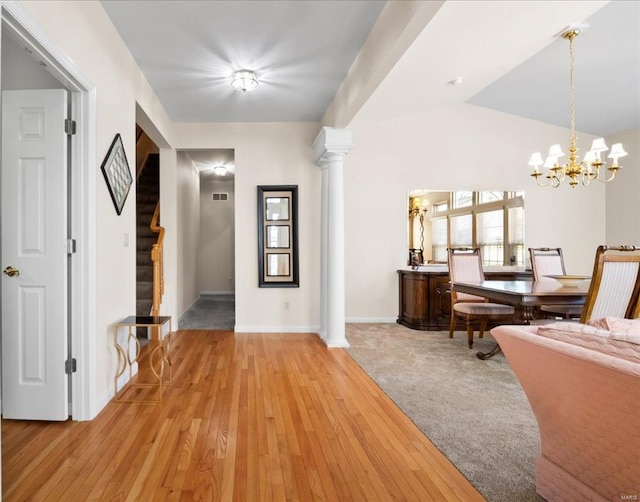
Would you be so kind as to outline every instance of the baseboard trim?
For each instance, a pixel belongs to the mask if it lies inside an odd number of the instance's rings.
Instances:
[[[200,291],[199,295],[234,295],[236,291]]]
[[[178,330],[179,328],[179,324],[181,319],[187,311],[188,311],[196,304],[199,299],[199,297],[198,297],[193,300],[193,301],[178,317],[177,321],[175,322],[176,326],[175,325],[174,330]]]
[[[236,325],[233,330],[237,333],[302,333],[307,333],[317,335],[320,330],[320,326],[264,326]]]
[[[396,323],[396,317],[389,318],[389,317],[372,318],[370,317],[349,317],[345,319],[345,323]]]

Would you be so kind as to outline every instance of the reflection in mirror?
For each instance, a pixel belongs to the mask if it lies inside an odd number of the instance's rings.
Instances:
[[[289,254],[267,253],[267,275],[270,276],[285,276],[285,277],[290,275],[289,268]]]
[[[279,225],[267,225],[266,229],[267,231],[267,248],[289,248],[289,226]]]
[[[408,264],[415,264],[415,254],[420,252],[424,263],[447,263],[447,247],[480,247],[484,266],[524,266],[526,260],[524,245],[524,191],[446,191],[412,190],[409,194],[408,244],[410,260]]]
[[[268,221],[289,220],[289,197],[267,197],[265,202],[266,204],[266,220]]]

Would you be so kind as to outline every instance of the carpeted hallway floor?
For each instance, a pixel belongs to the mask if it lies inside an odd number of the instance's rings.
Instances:
[[[200,329],[223,330],[233,330],[235,325],[235,295],[201,295],[199,299],[181,316],[178,323],[179,329]]]

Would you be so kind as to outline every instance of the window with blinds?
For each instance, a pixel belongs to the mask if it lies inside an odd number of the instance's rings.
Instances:
[[[480,248],[483,261],[483,265],[487,265],[498,266],[503,265],[504,259],[504,210],[496,210],[487,212],[481,212],[476,215],[477,246]]]
[[[520,265],[525,263],[524,234],[524,207],[521,206],[517,207],[508,208],[508,251],[509,261],[511,265]]]
[[[506,192],[488,191],[486,192],[451,192],[449,199],[450,209],[444,204],[436,211],[431,212],[432,246],[432,258],[437,261],[447,261],[446,247],[480,247],[484,266],[521,265],[525,265],[524,233],[524,192]]]
[[[445,218],[432,219],[432,259],[437,262],[447,262],[448,258],[447,253],[448,242],[447,235],[447,219]]]
[[[450,217],[451,241],[452,246],[459,247],[470,247],[473,243],[472,232],[473,234],[473,227],[472,214],[465,214],[463,215]]]

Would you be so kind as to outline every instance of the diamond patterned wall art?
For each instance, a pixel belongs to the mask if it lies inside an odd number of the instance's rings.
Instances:
[[[102,164],[101,168],[117,213],[120,215],[131,186],[133,181],[120,135],[117,133]]]

